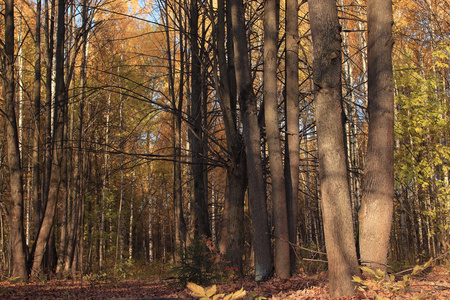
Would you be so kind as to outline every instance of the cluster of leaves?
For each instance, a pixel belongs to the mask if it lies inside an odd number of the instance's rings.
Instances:
[[[207,285],[225,280],[233,276],[235,272],[235,270],[219,251],[211,240],[205,237],[196,237],[191,240],[190,244],[181,256],[181,260],[179,265],[174,267],[173,271],[179,281],[183,286],[190,282],[202,285]]]
[[[381,291],[387,293],[392,293],[396,294],[407,291],[411,284],[411,277],[419,274],[428,268],[431,264],[433,260],[431,259],[422,265],[416,265],[412,270],[411,274],[403,275],[402,280],[397,281],[395,275],[389,274],[386,271],[379,269],[374,270],[368,267],[362,266],[360,268],[363,272],[369,279],[364,279],[359,276],[354,276],[352,281],[356,283],[356,289],[359,291],[364,293],[369,290]],[[388,298],[378,297],[377,299],[390,299]]]
[[[200,300],[218,300],[216,299],[230,300],[243,299],[246,295],[246,291],[242,288],[239,290],[233,293],[227,294],[229,295],[221,294],[216,294],[217,290],[216,284],[206,290],[202,287],[194,283],[190,282],[186,285],[191,291],[191,295],[195,297],[200,298]]]

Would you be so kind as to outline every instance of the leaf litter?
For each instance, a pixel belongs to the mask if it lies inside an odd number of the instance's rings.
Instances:
[[[160,279],[152,280],[127,280],[116,282],[103,282],[93,285],[86,281],[50,280],[44,283],[33,282],[24,284],[14,284],[7,281],[0,282],[0,299],[7,299],[136,299],[194,299],[187,288],[177,286],[173,279],[166,280]],[[217,285],[218,292],[227,294],[235,292],[242,288],[248,293],[244,299],[253,299],[257,297],[263,297],[273,300],[284,300],[303,299],[307,300],[320,299],[332,299],[328,294],[328,286],[325,272],[311,276],[304,274],[296,275],[289,279],[274,278],[264,282],[254,282],[250,277],[240,281],[221,284]],[[392,291],[375,283],[369,284],[367,289],[363,291],[358,291],[354,297],[343,297],[339,299],[371,299],[375,300],[390,299],[412,299],[416,300],[427,299],[450,299],[450,266],[436,266],[429,273],[411,278],[408,287],[400,291],[396,290]]]

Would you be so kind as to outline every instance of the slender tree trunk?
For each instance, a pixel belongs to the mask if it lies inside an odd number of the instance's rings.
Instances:
[[[248,54],[247,36],[245,30],[244,6],[242,0],[230,0],[231,10],[233,34],[234,56],[236,76],[237,94],[241,110],[241,116],[243,124],[243,134],[246,151],[247,170],[251,170],[252,175],[248,176],[249,198],[253,230],[253,245],[255,256],[255,280],[262,280],[266,279],[272,275],[273,268],[270,241],[270,230],[268,224],[267,205],[265,201],[265,187],[263,177],[262,163],[260,147],[260,129],[258,125],[256,99],[253,89],[250,71],[250,64]]]
[[[42,263],[44,258],[44,254],[47,247],[52,229],[54,224],[54,220],[61,178],[62,157],[64,141],[64,126],[65,122],[64,118],[67,105],[67,95],[64,82],[64,61],[65,13],[65,0],[58,1],[58,25],[56,55],[56,69],[57,73],[56,80],[56,91],[55,112],[53,152],[49,190],[43,221],[38,234],[31,273],[32,277],[38,276],[42,271]]]
[[[277,79],[277,49],[278,31],[277,12],[278,6],[276,0],[266,0],[264,8],[264,110],[266,126],[266,132],[269,155],[270,172],[271,176],[272,190],[273,221],[275,240],[274,254],[275,264],[275,273],[282,278],[290,278],[290,255],[288,221],[285,184],[281,146],[281,139],[279,127],[278,116]]]
[[[186,246],[186,225],[183,214],[182,174],[181,158],[182,138],[182,118],[184,97],[185,59],[185,37],[183,21],[181,20],[182,12],[182,5],[180,4],[178,12],[180,16],[179,27],[179,64],[180,66],[178,88],[178,97],[176,97],[175,88],[175,82],[174,69],[172,55],[172,50],[169,27],[169,14],[168,1],[165,1],[165,20],[166,24],[165,29],[167,47],[168,65],[169,89],[173,112],[173,128],[172,128],[174,155],[173,167],[174,189],[173,193],[174,205],[175,233],[175,247],[174,252],[175,262],[177,262],[183,254]],[[153,253],[149,251],[149,256],[153,257]],[[149,213],[151,216],[151,208],[149,208]],[[152,241],[151,234],[148,238]]]
[[[209,223],[207,203],[204,176],[204,146],[202,142],[203,133],[202,124],[202,89],[201,70],[200,51],[198,43],[198,30],[199,7],[198,0],[191,1],[190,31],[191,57],[191,111],[192,125],[189,136],[192,149],[192,171],[194,190],[194,200],[192,204],[192,228],[194,236],[201,235],[209,237],[211,236]]]
[[[40,29],[41,25],[41,0],[37,0],[36,7],[37,5],[35,20],[36,24],[35,35],[35,65],[34,69],[35,73],[33,89],[34,102],[33,103],[33,121],[34,125],[33,130],[33,141],[32,164],[33,173],[32,184],[33,192],[32,196],[33,202],[33,213],[32,215],[34,232],[37,232],[40,224],[40,217],[42,208],[41,197],[41,188],[40,184],[41,178],[41,170],[40,163],[41,159],[40,150],[40,134],[41,130],[40,121],[41,99],[41,49],[40,51],[41,31]],[[37,235],[34,233],[33,237]]]
[[[298,202],[299,174],[299,154],[300,150],[299,129],[299,94],[298,55],[299,51],[298,46],[298,0],[286,0],[286,73],[285,78],[286,82],[285,87],[285,107],[286,121],[285,164],[286,196],[286,200],[288,213],[289,241],[295,245],[297,242]],[[290,254],[291,274],[295,271],[296,260],[295,249],[291,248]]]
[[[319,174],[321,182],[322,211],[329,271],[329,292],[332,297],[339,297],[354,294],[354,285],[351,281],[353,276],[359,273],[353,230],[350,195],[344,138],[342,97],[341,92],[341,45],[340,28],[335,0],[309,0],[311,31],[313,44],[314,64],[313,68],[317,132],[318,136],[319,166]]]
[[[46,79],[45,86],[46,92],[45,131],[44,135],[45,137],[44,160],[42,176],[41,201],[41,209],[39,217],[39,227],[37,227],[35,239],[37,240],[40,225],[44,214],[44,210],[48,196],[51,169],[52,155],[52,127],[51,129],[52,122],[51,117],[52,119],[53,104],[52,106],[53,99],[52,82],[54,47],[54,22],[55,0],[51,0],[51,7],[49,7],[49,2],[45,1],[45,30],[46,68]]]
[[[12,261],[12,278],[24,281],[28,279],[28,274],[26,265],[25,246],[25,240],[23,222],[24,221],[23,178],[20,154],[19,145],[19,138],[16,118],[15,107],[14,61],[14,0],[6,0],[4,9],[5,31],[4,57],[3,74],[3,91],[5,102],[6,123],[7,145],[8,163],[10,174],[10,192],[12,205],[9,212],[10,222],[10,233]]]
[[[360,227],[359,232],[359,237],[362,263],[371,267],[385,269],[386,266],[393,210],[394,186],[394,169],[393,165],[394,159],[393,153],[394,147],[394,93],[392,55],[393,39],[392,34],[393,16],[391,0],[368,0],[368,87],[369,91],[368,102],[369,126],[367,153],[365,164],[363,195],[359,216]]]

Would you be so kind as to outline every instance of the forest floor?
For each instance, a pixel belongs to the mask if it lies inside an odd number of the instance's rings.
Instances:
[[[115,282],[107,281],[103,282],[83,281],[69,281],[53,280],[42,283],[12,284],[6,281],[0,283],[0,299],[131,299],[194,299],[188,289],[179,287],[171,280],[126,280]],[[366,287],[365,291],[358,291],[356,296],[352,298],[346,297],[341,299],[450,299],[450,266],[436,266],[420,276],[414,277],[407,282],[400,278],[394,282],[382,280],[377,282],[371,281],[364,282]],[[265,297],[272,300],[291,299],[329,299],[326,272],[314,276],[298,275],[288,280],[274,279],[258,284],[249,279],[234,283],[229,283],[217,286],[218,292],[227,294],[238,291],[242,286],[248,295],[243,299],[254,299],[258,297]]]

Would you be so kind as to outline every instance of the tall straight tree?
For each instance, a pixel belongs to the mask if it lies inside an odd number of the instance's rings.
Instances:
[[[226,11],[230,9],[225,4],[225,0],[218,0],[217,26],[213,23],[214,29],[217,34],[215,41],[217,54],[215,58],[214,68],[219,71],[214,70],[214,75],[215,87],[218,92],[218,98],[223,116],[228,151],[230,159],[227,168],[227,193],[225,208],[225,213],[229,214],[223,218],[226,219],[226,234],[220,238],[226,239],[226,252],[233,266],[237,267],[239,273],[243,275],[243,268],[242,261],[244,245],[244,210],[245,196],[247,185],[247,176],[244,149],[242,139],[237,127],[236,108],[236,101],[232,101],[237,97],[232,88],[235,84],[235,76],[227,71],[233,63],[232,47],[228,44],[228,61],[227,61],[225,45],[225,21]],[[228,35],[233,35],[229,31]]]
[[[255,260],[255,280],[263,280],[271,276],[273,266],[268,222],[267,205],[265,201],[265,189],[263,176],[261,152],[260,147],[260,131],[257,114],[256,97],[253,90],[248,53],[247,37],[245,20],[244,15],[244,6],[242,0],[230,0],[231,11],[235,68],[237,91],[237,96],[241,110],[241,116],[243,124],[243,135],[246,152],[247,169],[252,171],[251,176],[248,176],[248,189],[252,223],[253,229],[253,245]]]
[[[194,201],[192,207],[192,221],[194,236],[198,234],[206,236],[211,236],[209,223],[204,171],[204,146],[202,142],[203,133],[202,126],[202,87],[200,51],[198,42],[199,6],[198,0],[192,0],[190,10],[191,15],[189,20],[190,24],[191,60],[191,109],[192,125],[189,136],[192,149],[192,171],[194,186]]]
[[[36,13],[35,20],[36,24],[35,33],[35,65],[34,69],[35,73],[33,91],[34,100],[33,105],[33,120],[34,124],[33,133],[33,148],[32,159],[33,177],[32,182],[33,192],[32,196],[33,200],[33,219],[34,231],[39,228],[42,205],[41,200],[41,187],[40,183],[41,179],[41,172],[40,163],[41,159],[40,150],[40,134],[41,128],[40,124],[41,104],[41,44],[40,46],[41,40],[41,0],[37,0],[36,5]]]
[[[313,45],[313,73],[315,100],[315,112],[318,140],[318,152],[323,222],[329,270],[329,292],[332,297],[337,297],[354,294],[354,286],[352,282],[352,276],[359,273],[353,229],[350,195],[344,138],[342,96],[341,85],[341,44],[340,27],[337,10],[336,1],[332,0],[309,0],[311,30]]]
[[[4,9],[5,27],[5,35],[3,67],[2,77],[3,79],[3,90],[6,108],[5,113],[7,133],[7,146],[8,162],[10,174],[10,191],[12,206],[9,213],[10,221],[10,234],[12,262],[12,278],[27,281],[28,274],[26,266],[25,249],[25,240],[23,223],[24,217],[23,184],[23,180],[17,123],[15,109],[14,56],[14,0],[6,0]]]
[[[264,8],[264,71],[263,75],[264,81],[264,96],[266,132],[269,154],[269,159],[272,188],[273,221],[275,240],[274,259],[275,257],[275,272],[279,277],[284,278],[290,277],[290,254],[288,222],[286,200],[285,179],[283,171],[283,161],[281,147],[281,139],[279,127],[278,116],[277,81],[277,48],[278,32],[277,9],[278,9],[277,0],[266,0]]]
[[[363,188],[363,195],[359,212],[360,232],[359,238],[362,263],[374,268],[386,268],[389,241],[393,210],[394,186],[394,94],[392,55],[393,39],[392,35],[393,15],[391,0],[371,0],[367,1],[368,9],[368,112],[369,116],[368,139]]]
[[[61,180],[62,157],[63,151],[64,137],[65,111],[67,107],[67,95],[64,80],[64,48],[65,26],[65,0],[60,0],[58,4],[57,41],[55,57],[56,61],[56,78],[55,105],[53,147],[53,152],[48,197],[46,203],[44,215],[35,245],[31,275],[34,278],[43,272],[43,262],[44,256],[54,224],[58,197]]]
[[[286,0],[286,53],[285,98],[286,135],[285,142],[285,171],[284,171],[286,183],[286,202],[288,213],[289,239],[291,243],[296,244],[297,238],[298,200],[299,174],[299,151],[300,147],[299,134],[299,73],[298,69],[299,65],[299,60],[298,55],[299,51],[298,42],[298,0]],[[296,257],[294,248],[290,252],[291,274],[295,269],[295,261]]]

